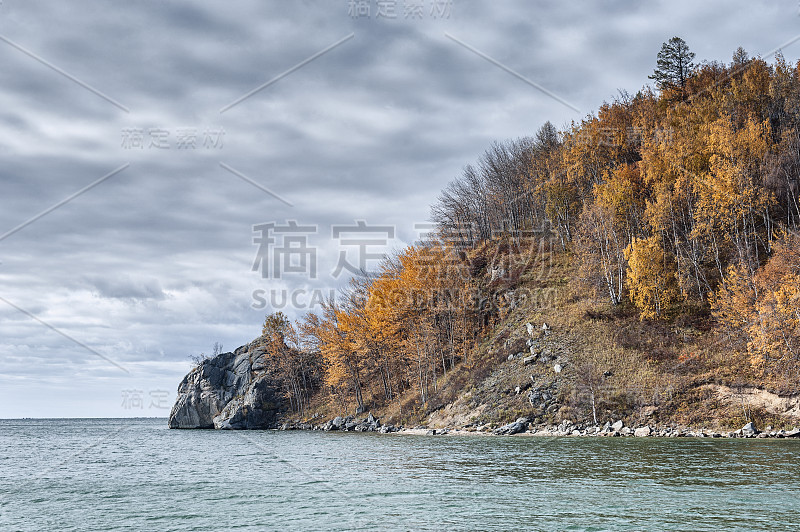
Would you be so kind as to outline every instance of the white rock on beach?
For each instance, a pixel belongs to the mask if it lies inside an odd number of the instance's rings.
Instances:
[[[741,428],[742,432],[747,433],[756,433],[758,432],[753,422],[749,422]]]

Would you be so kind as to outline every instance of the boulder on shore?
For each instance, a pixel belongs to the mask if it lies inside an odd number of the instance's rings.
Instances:
[[[500,427],[494,430],[494,434],[499,435],[511,435],[527,431],[528,422],[528,418],[518,418],[516,421]]]

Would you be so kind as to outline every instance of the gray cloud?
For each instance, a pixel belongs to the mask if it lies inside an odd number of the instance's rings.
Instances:
[[[153,278],[137,279],[126,278],[97,278],[89,282],[97,289],[100,297],[120,299],[126,299],[135,301],[148,300],[163,300],[165,295],[161,288],[159,281]]]

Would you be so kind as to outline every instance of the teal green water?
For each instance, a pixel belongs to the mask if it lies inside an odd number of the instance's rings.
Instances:
[[[798,484],[800,441],[781,440],[528,438],[510,437],[431,437],[375,434],[256,431],[240,432],[167,430],[165,420],[4,420],[0,421],[0,530],[607,530],[707,530],[748,529],[797,530],[800,516],[800,488]]]

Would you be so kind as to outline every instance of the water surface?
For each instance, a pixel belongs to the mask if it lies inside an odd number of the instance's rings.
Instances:
[[[92,420],[0,420],[0,530],[517,530],[694,530],[757,529],[796,530],[800,514],[800,488],[797,481],[800,440],[476,437],[434,437],[374,434],[258,431],[168,431],[165,419],[96,419]]]

